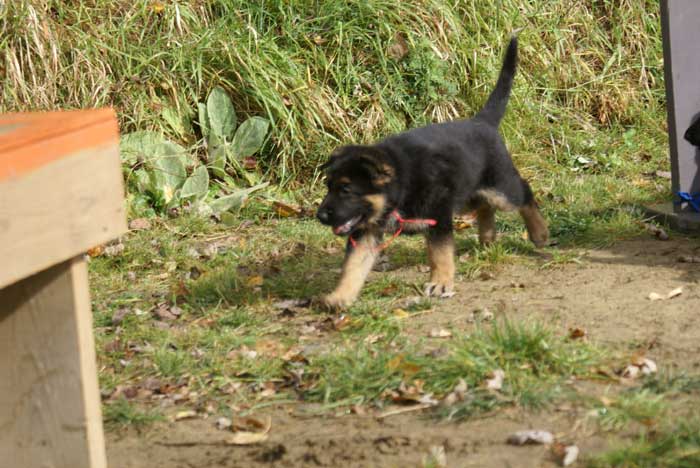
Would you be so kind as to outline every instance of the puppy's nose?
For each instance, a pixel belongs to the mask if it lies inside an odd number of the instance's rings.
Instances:
[[[328,208],[320,208],[317,213],[317,217],[321,222],[325,224],[328,223],[332,214],[332,209]]]

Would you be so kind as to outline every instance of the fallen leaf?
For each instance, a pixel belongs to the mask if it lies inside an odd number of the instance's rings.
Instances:
[[[131,311],[132,310],[126,307],[122,307],[118,309],[117,309],[112,316],[111,320],[112,326],[116,326],[122,323],[123,320]]]
[[[283,354],[284,347],[279,341],[271,339],[260,339],[255,344],[255,350],[261,355],[268,357],[274,358],[279,356]]]
[[[550,432],[542,430],[525,430],[521,431],[518,431],[510,435],[507,440],[508,444],[521,446],[527,444],[550,444],[554,442],[554,437]]]
[[[422,369],[416,364],[406,361],[404,356],[400,354],[392,358],[387,364],[387,368],[392,371],[396,371],[397,370],[401,371],[404,377],[408,378],[414,375]]]
[[[129,222],[128,227],[131,230],[137,231],[151,229],[151,224],[149,220],[145,218],[137,218]]]
[[[464,379],[460,378],[454,388],[453,391],[444,397],[441,403],[444,406],[450,406],[459,401],[463,401],[466,395],[468,388],[466,381]]]
[[[113,244],[108,246],[104,248],[104,255],[111,257],[117,256],[121,254],[122,254],[125,249],[125,247],[123,243],[119,242],[120,243]]]
[[[485,308],[477,309],[474,313],[474,318],[477,318],[483,321],[490,321],[494,319],[494,313],[489,310],[488,308],[484,307]]]
[[[392,312],[395,318],[399,319],[403,319],[409,316],[410,314],[406,311],[400,308],[396,308]]]
[[[433,398],[432,393],[425,393],[423,389],[424,385],[424,381],[416,378],[411,385],[407,385],[402,381],[396,390],[388,390],[388,395],[394,403],[405,404],[418,404],[437,405],[438,401]]]
[[[630,364],[624,368],[621,374],[622,377],[630,379],[634,379],[642,375],[647,376],[657,372],[658,368],[655,362],[652,360],[643,356],[633,356]]]
[[[578,339],[585,338],[587,334],[585,329],[579,328],[570,328],[569,331],[569,338],[573,340],[574,339]]]
[[[349,316],[343,314],[333,319],[333,328],[337,331],[338,331],[342,330],[351,324],[351,320]]]
[[[258,275],[252,275],[254,276],[249,276],[246,281],[246,285],[249,287],[257,287],[262,286],[262,285],[264,281],[262,276]]]
[[[665,296],[654,292],[649,293],[648,299],[652,301],[665,300],[672,299],[679,296],[683,293],[683,287],[678,287],[669,292]]]
[[[654,301],[663,300],[664,298],[665,297],[655,292],[651,292],[650,294],[649,292],[648,298],[649,300]]]
[[[393,42],[389,46],[387,50],[387,54],[395,60],[400,60],[408,54],[409,50],[408,44],[405,37],[402,33],[396,33]]]
[[[308,362],[302,351],[300,347],[292,347],[285,353],[281,357],[283,361],[288,362]]]
[[[303,210],[298,206],[291,205],[283,202],[278,201],[274,201],[273,206],[277,215],[284,218],[294,216],[300,216]]]
[[[191,419],[197,417],[197,412],[194,410],[183,410],[185,411],[180,411],[176,413],[174,417],[174,421],[178,421],[186,419]]]
[[[273,396],[277,394],[277,388],[274,382],[265,382],[262,386],[262,390],[260,391],[258,395],[263,398],[268,398]]]
[[[671,299],[681,295],[683,292],[683,288],[681,287],[677,287],[679,288],[674,289],[668,293],[666,297],[667,299]]]
[[[429,337],[434,338],[448,338],[452,336],[451,332],[445,329],[439,328],[432,328],[429,333]]]
[[[91,258],[97,257],[103,254],[104,252],[104,247],[103,245],[99,245],[92,248],[88,249],[87,253]]]
[[[491,272],[487,271],[482,271],[479,276],[481,280],[485,280],[483,281],[495,279],[496,275]]]
[[[273,308],[282,310],[296,308],[298,307],[303,308],[309,307],[311,300],[309,299],[289,299],[273,303]]]
[[[599,400],[605,407],[609,407],[615,404],[616,400],[613,399],[605,396],[601,396],[600,398],[599,396]]]
[[[501,390],[505,376],[505,371],[498,369],[493,371],[487,380],[485,384],[487,389],[492,390]]]
[[[579,448],[575,445],[567,445],[559,442],[555,442],[551,448],[552,453],[554,457],[560,465],[565,467],[569,466],[575,462],[579,454]]]
[[[632,365],[628,365],[622,372],[622,377],[626,378],[633,379],[637,378],[640,372],[640,368],[638,366]]]
[[[235,433],[229,438],[225,442],[231,445],[249,445],[258,443],[266,440],[271,427],[271,419],[268,415],[265,420],[261,420],[250,417],[243,420],[236,420],[233,425]],[[249,428],[260,429],[257,431],[250,431]],[[242,428],[247,430],[237,430]]]
[[[176,320],[181,313],[181,309],[176,306],[171,306],[167,303],[159,303],[153,311],[154,316],[162,321],[171,321]]]
[[[650,223],[643,223],[643,225],[649,233],[655,236],[659,240],[665,241],[669,239],[668,235],[664,229],[660,227]]]
[[[243,159],[243,166],[245,169],[250,170],[255,169],[257,166],[257,162],[256,158],[252,156],[248,156]]]
[[[215,425],[219,430],[224,430],[229,429],[232,427],[232,423],[231,419],[225,417],[221,417],[216,420]]]
[[[366,344],[373,344],[385,338],[385,334],[381,333],[379,334],[370,334],[362,341]]]

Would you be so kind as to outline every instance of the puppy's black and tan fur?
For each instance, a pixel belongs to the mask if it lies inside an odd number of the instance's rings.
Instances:
[[[355,242],[348,242],[340,280],[335,290],[322,299],[328,307],[337,308],[349,306],[356,298],[374,262],[384,232],[394,232],[397,223],[391,213],[395,210],[405,218],[433,219],[438,222],[433,226],[405,225],[404,229],[422,227],[426,234],[431,274],[425,290],[427,295],[446,297],[453,294],[454,268],[453,214],[476,209],[480,241],[485,245],[495,240],[494,214],[496,210],[519,210],[526,224],[530,239],[538,246],[544,245],[548,238],[548,229],[528,184],[519,174],[498,131],[499,124],[505,112],[516,68],[517,56],[517,38],[511,38],[496,86],[482,110],[472,119],[431,125],[391,136],[373,145],[352,145],[338,148],[324,166],[327,175],[328,193],[316,214],[321,222],[332,227],[337,235],[350,235]]]

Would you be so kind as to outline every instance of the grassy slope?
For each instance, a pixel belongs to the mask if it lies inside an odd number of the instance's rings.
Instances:
[[[194,119],[193,108],[217,82],[229,89],[240,113],[266,114],[274,123],[274,138],[266,153],[267,165],[282,181],[311,172],[332,146],[342,142],[369,141],[387,133],[427,122],[469,115],[477,110],[493,84],[509,32],[521,26],[521,69],[503,131],[523,170],[530,176],[560,172],[561,167],[577,166],[580,155],[599,163],[595,169],[616,176],[631,162],[637,170],[657,166],[665,151],[660,33],[657,2],[646,0],[579,2],[508,0],[493,2],[431,0],[404,2],[370,0],[365,2],[325,1],[249,1],[233,0],[175,2],[96,0],[77,7],[68,1],[7,1],[0,25],[0,79],[4,83],[0,111],[112,105],[118,109],[122,131],[161,129],[172,138],[194,146],[198,136],[186,127],[184,134],[166,123],[161,114],[168,108],[184,119]]]

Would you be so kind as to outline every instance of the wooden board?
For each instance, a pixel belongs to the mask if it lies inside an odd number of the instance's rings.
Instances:
[[[106,464],[92,331],[92,321],[85,260],[80,256],[23,280],[0,291],[0,466],[10,468],[104,468]]]
[[[5,116],[0,118],[0,162],[0,258],[3,264],[0,270],[0,288],[82,253],[94,246],[113,239],[126,231],[124,192],[118,147],[118,131],[112,111],[95,111]]]

